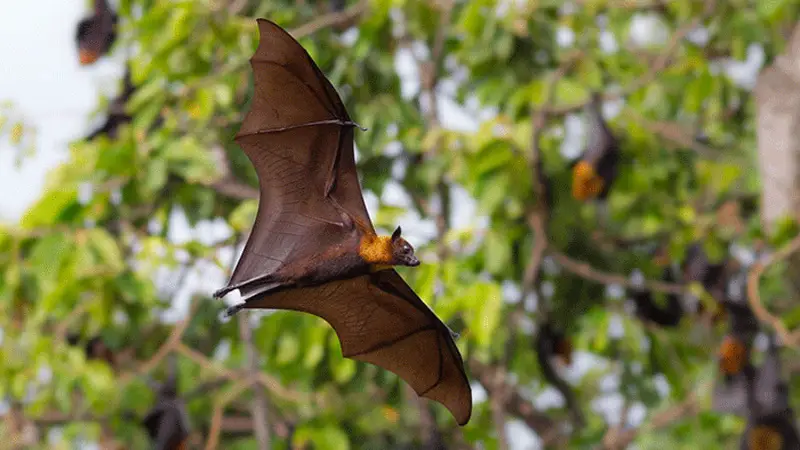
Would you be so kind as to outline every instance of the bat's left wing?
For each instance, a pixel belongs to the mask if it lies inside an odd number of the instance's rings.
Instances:
[[[444,405],[453,415],[460,425],[466,424],[471,416],[472,404],[471,388],[463,366],[463,361],[449,329],[406,283],[395,270],[389,269],[353,278],[333,281],[322,285],[275,292],[244,303],[243,308],[287,309],[310,313],[322,318],[333,327],[341,343],[343,356],[373,364],[395,373],[412,387],[418,395],[432,399]]]

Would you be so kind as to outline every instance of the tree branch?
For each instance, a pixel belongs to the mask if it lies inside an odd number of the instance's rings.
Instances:
[[[644,289],[667,294],[681,295],[689,293],[688,288],[684,285],[654,280],[646,280],[641,283],[635,283],[626,276],[601,271],[586,263],[578,261],[558,251],[551,250],[549,253],[558,264],[568,271],[583,278],[603,284],[618,284],[630,289]]]
[[[639,428],[613,432],[606,434],[603,439],[603,450],[622,450],[626,448],[635,440],[639,433],[645,429],[656,430],[664,428],[675,422],[698,413],[700,409],[698,404],[698,400],[696,394],[692,392],[681,402],[653,416],[648,426]]]
[[[543,442],[548,443],[555,441],[558,437],[557,423],[548,416],[537,411],[532,404],[520,393],[519,388],[508,381],[508,377],[503,375],[501,378],[504,384],[503,388],[507,390],[508,394],[508,399],[507,408],[510,413],[524,421],[540,438]],[[494,380],[495,375],[494,371],[505,371],[504,367],[493,367],[480,362],[474,359],[470,359],[469,362],[470,369],[474,374],[477,379],[486,389],[490,397],[495,393],[496,384]]]
[[[761,277],[766,268],[789,257],[800,249],[800,235],[798,235],[778,251],[762,262],[756,262],[750,270],[748,274],[748,281],[747,285],[748,299],[751,308],[756,316],[760,321],[770,325],[780,337],[782,342],[786,346],[797,347],[800,342],[800,330],[793,333],[789,331],[780,318],[769,312],[762,302],[759,291]]]
[[[289,31],[294,38],[299,40],[301,38],[314,33],[322,29],[334,26],[345,28],[353,25],[367,9],[369,1],[362,0],[344,11],[329,13],[303,25],[296,27]]]
[[[260,384],[253,385],[254,395],[251,404],[251,409],[256,439],[261,449],[269,449],[271,437],[267,414],[268,400],[265,388]],[[249,321],[249,317],[244,314],[239,314],[239,322],[240,334],[245,350],[247,367],[247,371],[254,374],[259,372],[258,355],[256,348],[253,342],[252,332]]]

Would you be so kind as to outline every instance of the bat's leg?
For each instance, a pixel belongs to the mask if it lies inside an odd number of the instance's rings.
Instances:
[[[234,305],[227,308],[225,312],[225,316],[227,317],[231,317],[237,313],[244,308],[245,303],[239,303],[241,304]]]
[[[212,295],[215,298],[220,298],[224,296],[231,291],[253,284],[258,283],[264,283],[277,282],[276,278],[272,273],[267,275],[261,275],[244,281],[229,285],[214,292]]]

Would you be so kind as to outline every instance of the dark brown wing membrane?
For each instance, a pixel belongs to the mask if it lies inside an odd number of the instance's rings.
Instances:
[[[262,134],[266,130],[300,126],[317,121],[336,120],[345,123],[352,122],[337,92],[301,45],[283,29],[274,23],[264,19],[257,19],[261,40],[251,62],[254,75],[255,93],[251,107],[238,133],[237,138],[252,134]],[[304,151],[337,154],[335,172],[328,172],[329,181],[335,182],[331,195],[353,216],[372,230],[372,225],[364,203],[354,160],[353,139],[353,125],[337,127],[341,133],[339,147],[322,149],[308,148]]]
[[[471,415],[472,403],[471,389],[463,367],[463,361],[447,327],[394,270],[387,270],[349,279],[333,281],[319,286],[276,292],[248,302],[243,308],[289,309],[311,313],[325,320],[334,328],[340,341],[344,356],[373,364],[395,373],[405,381],[420,395],[442,403],[453,415],[460,425],[466,424]]]
[[[236,139],[255,167],[260,185],[260,203],[254,227],[228,286],[218,293],[223,294],[232,288],[270,274],[289,261],[306,258],[345,239],[352,226],[337,205],[365,229],[374,232],[362,195],[355,166],[353,143],[353,125],[338,95],[302,46],[280,27],[266,20],[259,19],[260,43],[251,61],[254,77],[255,91],[251,106]]]

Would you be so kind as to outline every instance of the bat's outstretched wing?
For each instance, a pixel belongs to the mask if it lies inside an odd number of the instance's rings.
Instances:
[[[244,297],[260,292],[252,283],[267,276],[289,261],[306,258],[345,239],[356,223],[363,230],[375,233],[363,199],[355,166],[353,142],[354,126],[338,94],[301,45],[284,30],[270,21],[259,19],[260,43],[251,61],[255,90],[250,109],[235,139],[255,167],[260,186],[260,201],[255,223],[240,260],[227,287],[217,292],[220,296],[233,289],[240,288]]]
[[[334,329],[340,341],[344,356],[377,365],[398,375],[420,395],[442,403],[453,415],[460,425],[465,425],[471,416],[472,404],[471,388],[463,366],[463,361],[448,328],[405,282],[395,270],[389,269],[354,278],[333,281],[319,286],[275,292],[247,302],[243,308],[289,309],[311,313],[327,321]]]

